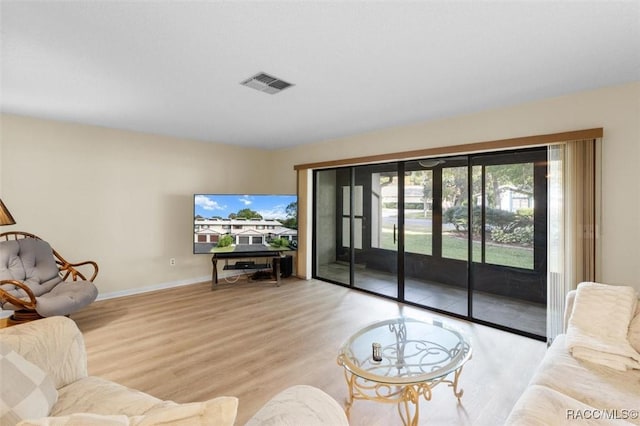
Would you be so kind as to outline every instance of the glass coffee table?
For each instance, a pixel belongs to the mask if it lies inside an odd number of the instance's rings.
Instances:
[[[470,339],[457,329],[441,321],[433,320],[419,320],[403,317],[374,323],[357,332],[340,349],[337,361],[344,369],[349,395],[345,409],[347,416],[354,401],[359,399],[398,404],[398,410],[404,425],[417,426],[419,418],[419,397],[430,401],[433,387],[443,382],[453,388],[453,394],[460,400],[464,390],[458,390],[458,380],[464,365],[471,357],[472,352]]]

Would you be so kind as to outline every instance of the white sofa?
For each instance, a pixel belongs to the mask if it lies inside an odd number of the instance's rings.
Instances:
[[[134,425],[139,426],[165,424],[180,425],[234,425],[238,402],[237,398],[225,396],[202,402],[182,404],[161,400],[152,396],[101,378],[88,375],[86,351],[82,334],[74,322],[66,317],[51,317],[0,330],[0,426],[59,425]],[[270,425],[349,425],[346,416],[341,406],[331,397],[317,388],[302,385],[288,388],[270,400],[248,421],[247,426]]]
[[[553,341],[525,391],[516,403],[505,423],[510,426],[587,425],[640,425],[640,370],[636,369],[621,371],[605,366],[577,359],[569,352],[567,334],[562,334]],[[628,341],[640,353],[640,302],[637,302],[636,310],[628,329]],[[568,293],[566,301],[565,318],[565,331],[573,310],[576,291]]]

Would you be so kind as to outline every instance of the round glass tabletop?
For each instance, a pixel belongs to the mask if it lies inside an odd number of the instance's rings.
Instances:
[[[431,381],[441,378],[462,367],[471,356],[472,351],[470,339],[457,329],[441,321],[435,320],[420,320],[403,317],[373,323],[354,334],[340,349],[339,362],[351,373],[362,378],[380,383],[397,384],[407,384]]]

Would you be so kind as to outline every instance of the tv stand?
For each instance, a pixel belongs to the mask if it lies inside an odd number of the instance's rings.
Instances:
[[[218,275],[217,264],[218,260],[225,260],[224,270],[255,270],[272,269],[276,279],[276,285],[280,286],[280,265],[281,251],[267,250],[265,251],[227,252],[223,253],[214,253],[212,257],[212,291],[218,284]],[[256,258],[262,259],[269,258],[265,263],[256,263],[255,261],[237,262],[233,265],[228,264],[228,259],[253,259]]]

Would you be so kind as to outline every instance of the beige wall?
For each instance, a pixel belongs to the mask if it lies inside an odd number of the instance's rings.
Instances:
[[[131,289],[190,282],[211,275],[210,256],[192,254],[192,194],[199,192],[271,192],[269,181],[261,177],[268,166],[261,150],[236,148],[228,145],[197,142],[104,128],[4,115],[1,124],[1,196],[17,221],[16,225],[3,227],[0,231],[21,230],[35,233],[46,239],[69,261],[96,260],[101,268],[96,282],[102,294],[117,293]],[[169,266],[170,257],[176,258],[176,266]]]
[[[307,145],[278,152],[279,161],[292,165],[310,163],[345,158],[471,143],[600,127],[604,127],[602,172],[603,206],[601,237],[603,255],[601,276],[604,282],[633,285],[640,290],[640,83],[629,84],[524,104],[519,106],[483,112],[439,121],[416,124]]]
[[[295,164],[451,145],[599,127],[604,127],[603,170],[603,279],[608,282],[633,285],[640,289],[640,82],[433,122],[423,123],[275,151],[249,149],[8,115],[3,115],[0,130],[0,194],[19,223],[0,230],[26,230],[43,236],[71,260],[96,259],[102,269],[97,281],[102,294],[160,285],[193,281],[210,275],[210,258],[192,254],[191,236],[192,194],[196,192],[229,192],[290,193],[296,190]],[[177,266],[169,266],[169,257],[177,258]]]

